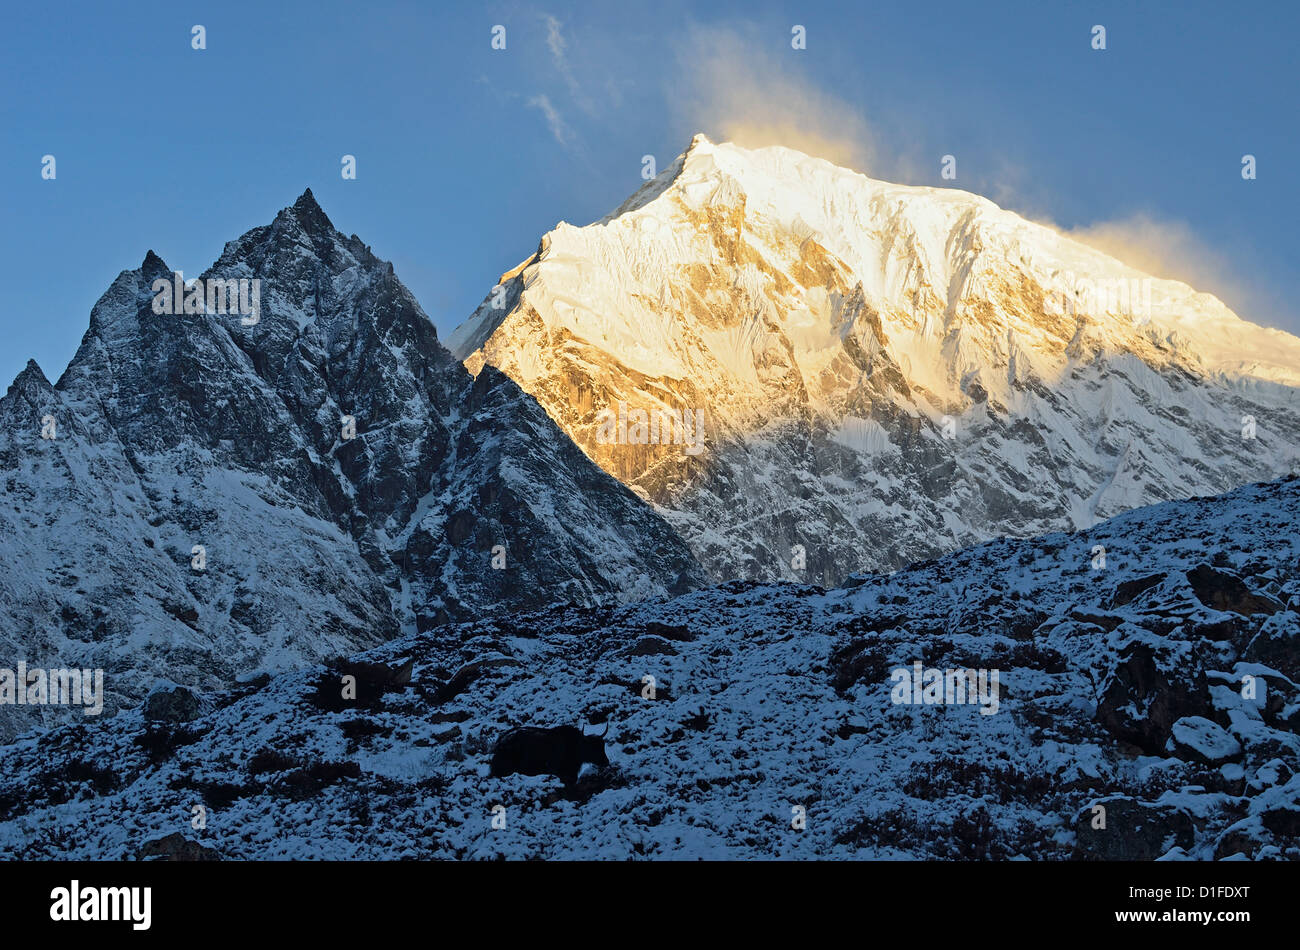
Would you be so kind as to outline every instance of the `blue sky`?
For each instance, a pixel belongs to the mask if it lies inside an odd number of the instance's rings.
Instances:
[[[0,387],[33,356],[52,379],[61,373],[87,326],[89,309],[119,271],[138,266],[148,248],[193,277],[215,260],[225,242],[270,219],[309,185],[340,231],[358,234],[397,269],[444,336],[472,311],[500,273],[525,258],[557,220],[585,223],[608,212],[639,185],[643,154],[666,166],[698,131],[751,144],[820,145],[877,178],[974,190],[1014,210],[1126,243],[1147,267],[1219,294],[1246,318],[1298,332],[1300,164],[1296,117],[1300,78],[1291,49],[1300,21],[1297,4],[1123,3],[862,3],[447,4],[303,2],[10,4],[0,34],[0,272],[6,291],[0,317]],[[944,153],[957,156],[957,182],[938,177]],[[1258,180],[1241,180],[1241,155],[1256,155]],[[1090,49],[1092,25],[1107,27],[1107,50]],[[357,156],[357,180],[340,178],[342,155]],[[206,27],[207,50],[191,49],[192,25]],[[794,24],[806,27],[807,49],[790,48]],[[45,154],[56,156],[57,179],[40,178]],[[495,24],[506,26],[506,50],[490,48]]]

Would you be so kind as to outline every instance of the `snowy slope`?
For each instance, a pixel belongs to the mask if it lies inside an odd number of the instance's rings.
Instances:
[[[1219,491],[1290,471],[1300,452],[1300,339],[1242,321],[1216,299],[1175,281],[1158,280],[965,191],[889,185],[784,148],[749,150],[696,137],[685,154],[608,217],[584,228],[560,223],[448,341],[472,371],[494,365],[530,393],[597,463],[657,505],[713,577],[836,581],[856,570],[890,568],[994,536],[1079,528],[1139,505]],[[630,410],[701,410],[707,421],[704,453],[602,433],[600,413],[623,404]]]
[[[438,342],[432,324],[386,262],[334,228],[309,191],[272,221],[229,243],[205,277],[260,279],[261,319],[251,326],[229,313],[157,314],[152,307],[154,281],[171,273],[151,251],[139,269],[123,272],[95,306],[82,344],[56,386],[31,362],[0,402],[0,645],[11,666],[103,668],[110,712],[141,697],[158,677],[209,690],[253,670],[292,667],[451,619],[554,603],[623,601],[682,592],[704,579],[682,542],[642,501],[591,463],[514,383],[497,374],[470,375]],[[0,738],[79,712],[53,707],[0,705]],[[55,439],[40,437],[46,417],[56,420]],[[191,566],[194,546],[205,548],[206,566]],[[355,418],[355,437],[344,436],[343,416]]]
[[[413,662],[411,682],[342,702],[337,670],[293,671],[231,693],[205,696],[199,715],[147,720],[138,708],[106,722],[62,728],[0,749],[0,852],[12,857],[125,858],[198,846],[224,858],[560,857],[1253,858],[1300,859],[1300,500],[1300,480],[1289,478],[1222,495],[1138,509],[1079,533],[995,541],[894,573],[854,577],[842,588],[736,582],[661,603],[597,609],[569,607],[461,624],[403,637],[364,656],[395,669]],[[491,745],[509,726],[608,723],[608,768],[588,769],[571,790],[552,777],[488,777]],[[916,663],[999,672],[999,703],[991,715],[977,705],[898,704],[891,695],[891,670]],[[190,825],[201,804],[206,827]]]

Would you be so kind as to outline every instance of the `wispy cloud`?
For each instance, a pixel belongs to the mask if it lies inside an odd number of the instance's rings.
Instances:
[[[562,32],[563,24],[554,15],[542,14],[547,31],[546,42],[553,63],[575,104],[587,114],[596,114],[595,104],[576,77],[568,52],[568,43]]]
[[[553,136],[561,146],[569,147],[573,138],[571,131],[549,97],[543,93],[530,98],[526,104],[541,111]]]
[[[512,100],[520,98],[518,93],[511,91],[501,91],[497,86],[488,76],[481,74],[474,81],[479,85],[483,86],[496,102],[498,106],[503,106]]]
[[[576,90],[577,84],[567,60],[566,51],[567,45],[561,31],[562,25],[556,17],[548,14],[543,16],[547,30],[546,42],[554,63],[557,69],[565,80],[571,90]]]

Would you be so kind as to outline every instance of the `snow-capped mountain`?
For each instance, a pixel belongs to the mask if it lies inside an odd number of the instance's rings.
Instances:
[[[891,574],[854,577],[842,588],[735,582],[658,603],[594,609],[566,607],[450,625],[405,636],[347,662],[279,675],[211,696],[162,691],[110,721],[68,726],[0,748],[0,854],[25,858],[573,858],[821,857],[1179,859],[1300,859],[1300,535],[1300,480],[1292,477],[1215,496],[1130,511],[1081,533],[995,541]],[[587,770],[568,788],[553,776],[489,775],[493,746],[509,727],[603,724],[608,766]],[[988,689],[978,703],[949,694],[948,671],[981,670]],[[917,665],[946,674],[942,691],[901,691]],[[370,684],[354,699],[341,698],[345,670]]]
[[[169,268],[150,251],[140,268],[122,273],[92,310],[89,329],[66,371],[54,386],[31,362],[0,401],[0,642],[5,656],[33,667],[104,669],[108,712],[141,697],[159,676],[199,689],[213,689],[248,671],[299,665],[451,619],[563,601],[589,604],[678,594],[704,581],[702,573],[676,534],[634,494],[591,463],[517,385],[498,373],[472,375],[440,345],[431,323],[388,264],[334,228],[309,191],[272,221],[231,242],[203,279],[260,280],[257,314],[210,311],[200,284],[201,312],[158,313],[156,281],[173,281]],[[82,713],[52,706],[2,705],[0,738],[47,719]]]
[[[1289,472],[1300,451],[1300,339],[1242,321],[1217,300],[1179,282],[1156,279],[968,192],[883,183],[784,148],[749,150],[696,137],[686,152],[609,216],[584,228],[562,223],[543,237],[535,255],[508,272],[448,344],[473,372],[495,366],[533,395],[594,461],[652,502],[686,540],[711,577],[835,581],[854,571],[893,568],[995,536],[1081,528],[1138,505],[1216,492]],[[677,422],[703,419],[703,451]]]

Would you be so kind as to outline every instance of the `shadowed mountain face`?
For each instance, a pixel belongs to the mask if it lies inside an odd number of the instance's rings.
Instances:
[[[702,573],[676,534],[646,505],[589,461],[535,402],[501,374],[470,375],[438,342],[433,326],[388,264],[334,228],[309,191],[272,221],[231,242],[204,278],[257,281],[258,312],[155,312],[155,281],[173,279],[168,267],[150,251],[139,269],[122,273],[92,310],[89,329],[67,370],[54,386],[31,362],[0,402],[0,648],[31,666],[104,668],[109,712],[140,697],[157,677],[209,689],[251,670],[295,665],[450,620],[565,601],[587,604],[664,596],[701,584]],[[69,712],[56,706],[0,706],[0,737]]]
[[[562,223],[542,238],[537,254],[510,272],[448,343],[472,370],[494,366],[532,393],[594,461],[657,505],[713,577],[834,583],[857,570],[893,569],[995,536],[1074,530],[1144,504],[1217,492],[1287,473],[1300,455],[1300,339],[1241,320],[1216,299],[1178,282],[1157,279],[963,191],[886,184],[784,148],[745,149],[700,138],[673,165],[608,217],[583,228]],[[675,422],[687,412],[705,417],[703,452],[685,452]]]

